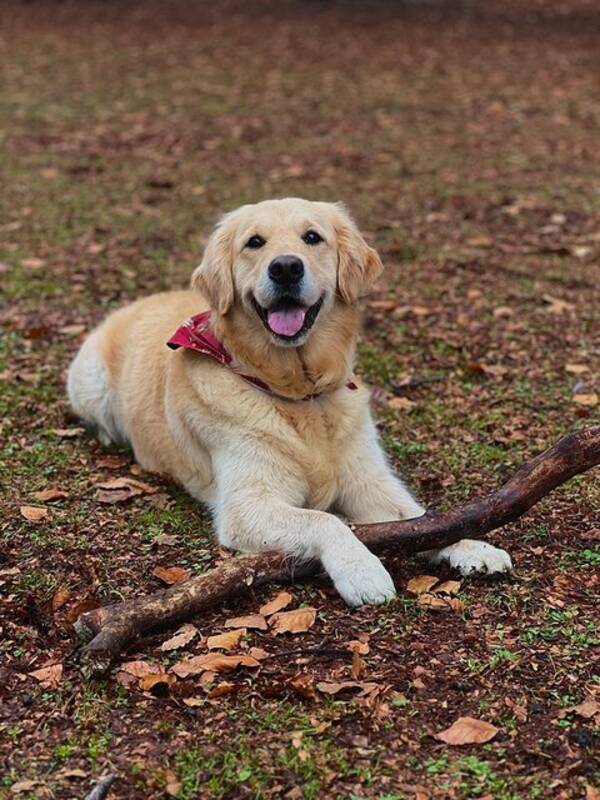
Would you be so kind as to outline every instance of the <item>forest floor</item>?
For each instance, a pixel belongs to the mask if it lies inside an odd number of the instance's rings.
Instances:
[[[358,368],[374,389],[374,407],[386,447],[397,468],[429,507],[447,506],[496,486],[522,462],[568,431],[598,423],[600,271],[600,110],[597,6],[584,0],[469,3],[323,2],[21,3],[7,0],[0,11],[3,88],[1,99],[0,394],[0,798],[83,798],[101,775],[116,774],[109,798],[378,798],[382,800],[566,798],[600,798],[600,707],[599,646],[600,486],[597,473],[573,480],[491,539],[511,551],[516,573],[500,582],[474,578],[449,587],[460,601],[443,609],[427,606],[406,585],[427,572],[417,559],[387,560],[399,592],[395,603],[352,611],[326,585],[293,585],[287,609],[313,606],[317,619],[305,633],[278,635],[248,626],[232,652],[259,655],[259,667],[181,677],[168,670],[183,658],[208,652],[207,637],[224,632],[227,619],[257,613],[278,587],[191,620],[177,649],[160,649],[173,631],[138,642],[103,680],[85,680],[79,671],[73,621],[82,609],[158,589],[166,578],[204,571],[228,555],[215,545],[207,512],[175,486],[139,471],[128,452],[108,450],[80,430],[65,401],[65,371],[84,335],[111,309],[145,293],[185,285],[218,214],[248,201],[286,194],[346,201],[387,270],[366,303]],[[477,718],[497,729],[489,742],[456,746],[434,737],[461,717]],[[96,484],[118,478],[141,480],[142,495],[105,504]]]

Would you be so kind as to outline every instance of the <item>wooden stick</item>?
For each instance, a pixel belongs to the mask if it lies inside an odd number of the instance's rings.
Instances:
[[[527,463],[503,486],[487,495],[448,512],[428,512],[423,517],[413,520],[351,526],[357,536],[375,553],[413,553],[447,546],[469,536],[481,537],[487,533],[517,519],[551,491],[571,478],[600,464],[600,426],[567,435],[550,448]],[[151,630],[172,626],[204,610],[248,593],[253,589],[274,581],[288,581],[313,574],[319,567],[314,563],[297,564],[281,553],[270,552],[231,557],[210,572],[153,594],[83,613],[74,625],[82,639],[92,639],[82,650],[81,657],[83,670],[90,675],[104,672],[113,660],[131,641]]]

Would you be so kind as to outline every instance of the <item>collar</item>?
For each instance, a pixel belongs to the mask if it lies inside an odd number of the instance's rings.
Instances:
[[[200,353],[214,360],[233,371],[244,380],[257,388],[278,399],[294,402],[291,398],[287,398],[274,392],[266,383],[257,377],[237,372],[232,366],[232,356],[215,336],[210,325],[210,311],[206,311],[189,318],[179,327],[167,342],[167,346],[174,350],[182,348]],[[322,393],[308,394],[299,401],[306,401],[318,398]],[[346,387],[350,390],[355,390],[359,387],[351,380],[347,380]]]

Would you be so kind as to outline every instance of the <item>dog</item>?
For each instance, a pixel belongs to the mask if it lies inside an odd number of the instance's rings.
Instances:
[[[279,550],[298,560],[319,559],[342,598],[351,606],[382,603],[395,597],[394,582],[382,562],[357,539],[347,524],[418,518],[425,510],[388,466],[369,408],[369,391],[352,372],[360,317],[358,301],[382,272],[380,256],[366,241],[343,205],[288,197],[244,206],[222,217],[210,237],[200,265],[193,273],[189,290],[167,292],[144,298],[111,314],[85,341],[68,371],[68,393],[73,410],[96,431],[102,443],[128,443],[143,469],[168,475],[211,508],[219,543],[230,548],[251,552]],[[485,543],[465,540],[427,555],[435,562],[446,561],[464,574],[474,571],[500,572],[512,569],[509,554]]]

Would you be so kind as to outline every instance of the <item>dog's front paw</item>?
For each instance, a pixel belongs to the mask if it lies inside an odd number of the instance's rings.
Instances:
[[[325,569],[331,578],[337,590],[348,605],[356,607],[366,604],[381,604],[396,597],[396,592],[392,579],[380,560],[361,544],[360,548],[351,548],[349,552],[328,552],[324,553],[321,560]]]
[[[459,571],[464,577],[474,573],[484,573],[493,574],[511,572],[513,567],[510,555],[505,551],[486,542],[464,539],[443,549],[425,552],[424,556],[433,563],[447,562],[453,568]]]

